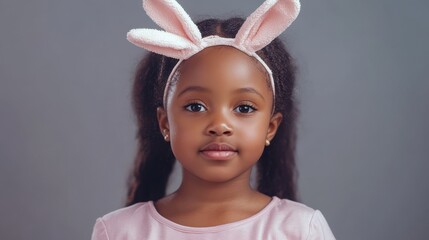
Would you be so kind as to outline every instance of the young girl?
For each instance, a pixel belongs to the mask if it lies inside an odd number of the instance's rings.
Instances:
[[[291,59],[284,46],[276,37],[288,27],[298,14],[301,4],[296,0],[266,0],[248,19],[232,18],[227,20],[207,19],[195,25],[175,0],[144,0],[144,7],[151,18],[167,31],[135,29],[128,33],[128,39],[136,45],[153,51],[141,61],[136,76],[133,91],[134,108],[137,116],[139,148],[129,187],[127,207],[112,212],[96,220],[92,236],[92,240],[129,240],[182,239],[191,240],[220,239],[224,240],[275,239],[335,239],[321,212],[296,202],[295,163],[294,155],[295,143],[295,122],[296,114],[293,96],[295,82],[294,69]],[[180,187],[172,194],[165,196],[167,183],[176,160],[181,164],[183,176]],[[250,186],[251,169],[257,164],[257,190]]]

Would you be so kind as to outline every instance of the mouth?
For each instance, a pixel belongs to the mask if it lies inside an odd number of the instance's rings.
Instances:
[[[235,156],[238,152],[237,149],[228,144],[224,143],[211,143],[203,147],[199,152],[206,158],[207,158],[211,160],[228,160]]]

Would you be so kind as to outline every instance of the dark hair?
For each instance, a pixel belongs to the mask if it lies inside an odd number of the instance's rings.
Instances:
[[[151,200],[155,201],[165,196],[167,184],[175,162],[175,158],[170,147],[169,143],[165,142],[159,131],[156,113],[156,108],[163,105],[162,101],[163,93],[167,78],[178,60],[153,53],[150,53],[139,62],[135,77],[132,92],[132,102],[136,117],[138,128],[137,132],[138,146],[133,169],[130,175],[128,183],[127,206],[140,202]],[[270,146],[265,149],[257,164],[258,174],[257,183],[258,191],[267,195],[296,200],[296,173],[295,160],[296,128],[295,124],[297,115],[294,98],[295,70],[292,60],[281,41],[276,38],[268,45],[256,53],[267,63],[272,71],[275,82],[276,95],[275,108],[276,112],[282,112],[283,120],[278,129],[277,133]],[[244,21],[242,18],[231,18],[226,20],[212,19],[203,20],[197,24],[203,36],[216,35],[233,39]]]

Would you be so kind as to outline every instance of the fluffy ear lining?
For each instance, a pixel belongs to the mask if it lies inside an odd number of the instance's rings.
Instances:
[[[187,39],[178,35],[154,29],[132,29],[127,33],[127,37],[128,41],[129,41],[137,46],[159,54],[179,59],[185,59],[189,57],[193,53],[197,51],[198,47],[194,43]]]
[[[194,44],[198,44],[202,39],[201,34],[198,28],[183,8],[179,4],[176,0],[143,0],[143,7],[149,16],[161,27],[168,32],[181,36],[188,39],[194,43]]]
[[[248,17],[236,36],[236,44],[244,46],[251,51],[258,51],[267,45],[284,31],[296,18],[299,12],[300,8],[299,0],[267,0],[254,12]]]

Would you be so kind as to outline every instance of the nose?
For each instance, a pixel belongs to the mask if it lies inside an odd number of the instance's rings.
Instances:
[[[212,115],[212,118],[210,123],[207,127],[207,131],[205,132],[209,135],[214,136],[220,136],[224,135],[228,136],[233,134],[233,129],[231,125],[228,120],[228,117],[226,113],[217,113]]]
[[[225,124],[220,124],[222,125],[218,125],[211,127],[208,131],[209,135],[213,135],[218,136],[226,135],[228,136],[232,134],[232,129]]]

